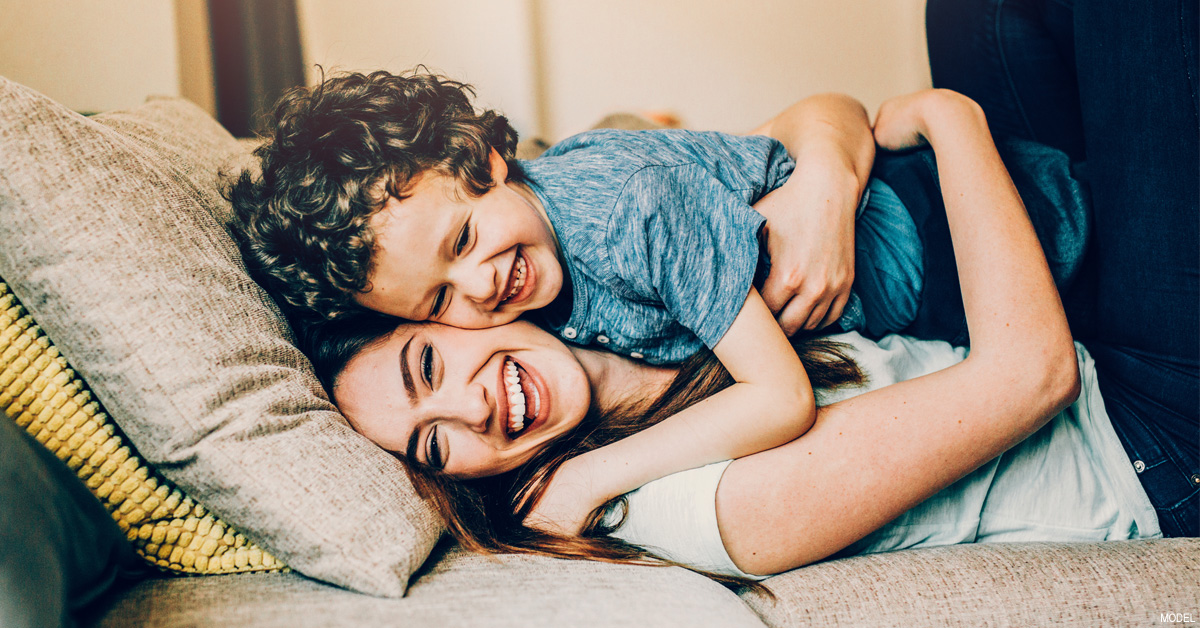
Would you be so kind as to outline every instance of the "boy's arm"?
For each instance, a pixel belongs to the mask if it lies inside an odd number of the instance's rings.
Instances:
[[[816,329],[837,321],[848,298],[854,275],[854,214],[867,183],[875,155],[875,145],[867,113],[859,101],[841,94],[819,94],[802,100],[750,133],[772,136],[783,144],[797,165],[788,182],[756,202],[755,209],[767,218],[767,244],[772,263],[771,271],[762,288],[762,297],[788,336],[801,329]]]
[[[531,516],[530,524],[570,534],[577,533],[588,514],[600,505],[645,483],[677,472],[770,449],[796,439],[812,426],[816,412],[812,387],[797,354],[776,323],[756,289],[752,288],[740,312],[713,351],[735,381],[734,385],[634,435],[567,461],[558,471]]]

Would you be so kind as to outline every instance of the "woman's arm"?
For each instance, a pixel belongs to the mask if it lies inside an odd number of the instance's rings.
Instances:
[[[532,514],[531,523],[567,533],[576,533],[590,511],[607,501],[667,475],[721,461],[757,453],[795,440],[812,426],[816,413],[814,396],[807,375],[797,355],[754,288],[728,330],[714,348],[714,353],[735,381],[731,386],[640,432],[567,461],[559,469]]]
[[[837,321],[847,300],[854,277],[854,229],[855,211],[868,180],[874,158],[875,145],[866,111],[858,101],[842,94],[819,94],[802,100],[750,133],[770,136],[782,142],[797,165],[787,182],[755,203],[755,209],[767,218],[767,244],[772,263],[771,271],[762,288],[762,296],[788,336],[801,329],[815,329]]]
[[[993,144],[982,112],[974,102],[952,92],[931,90],[887,101],[880,110],[874,133],[882,148],[901,149],[928,140],[936,154],[973,348],[967,360],[945,370],[873,391],[819,410],[817,423],[804,437],[782,447],[734,461],[725,472],[717,493],[718,522],[727,551],[738,566],[749,573],[777,573],[826,557],[870,533],[1030,435],[1077,396],[1079,384],[1073,344],[1059,298],[1030,221]]]

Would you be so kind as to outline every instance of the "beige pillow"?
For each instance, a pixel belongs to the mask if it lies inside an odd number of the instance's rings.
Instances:
[[[218,192],[215,168],[240,154],[238,144],[201,110],[181,100],[155,101],[128,112],[87,119],[18,84],[0,78],[0,263],[0,274],[79,373],[150,465],[252,540],[305,575],[375,595],[399,596],[442,532],[437,516],[417,497],[397,461],[352,431],[329,403],[273,303],[248,277],[224,223],[230,209]]]

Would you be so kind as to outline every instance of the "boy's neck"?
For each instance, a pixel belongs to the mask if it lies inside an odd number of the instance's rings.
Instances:
[[[509,180],[507,184],[510,186],[528,202],[534,209],[537,214],[547,226],[552,236],[561,261],[562,253],[562,248],[554,225],[547,213],[540,198],[530,187],[525,181]]]

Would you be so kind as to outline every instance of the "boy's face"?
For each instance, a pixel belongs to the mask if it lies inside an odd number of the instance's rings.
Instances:
[[[389,196],[384,207],[369,219],[375,238],[372,269],[368,276],[369,291],[357,294],[355,300],[366,308],[415,321],[430,320],[466,329],[488,328],[509,323],[525,312],[547,306],[558,295],[563,279],[555,239],[535,197],[529,190],[507,182],[507,165],[494,149],[491,162],[494,186],[477,199],[463,192],[453,178],[431,173],[421,174],[403,201]]]

